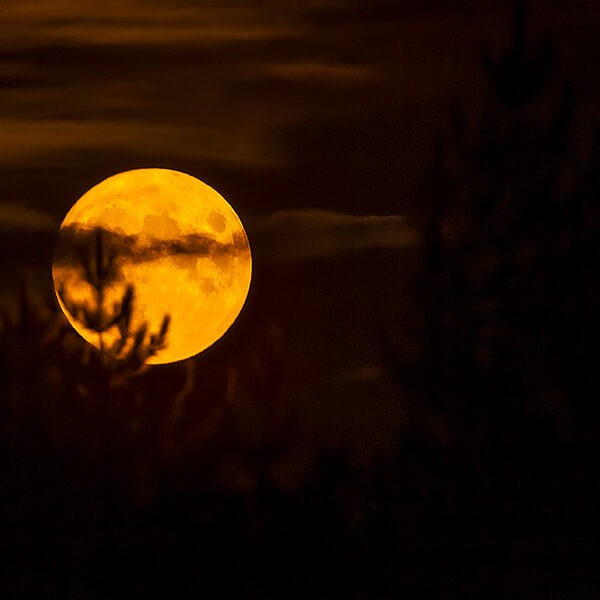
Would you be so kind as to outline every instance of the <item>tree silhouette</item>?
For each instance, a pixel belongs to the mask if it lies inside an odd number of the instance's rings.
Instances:
[[[467,121],[459,107],[453,107],[450,136],[436,132],[423,188],[423,272],[418,299],[422,308],[423,372],[421,381],[430,403],[461,427],[469,427],[472,435],[486,436],[504,429],[507,435],[514,435],[515,422],[528,423],[537,410],[550,410],[544,399],[549,392],[575,410],[574,387],[593,351],[588,328],[595,322],[590,305],[591,298],[598,300],[596,262],[592,257],[591,237],[598,234],[597,207],[587,199],[597,183],[590,175],[597,160],[595,148],[586,167],[577,168],[570,144],[569,128],[575,104],[574,88],[567,83],[560,92],[550,120],[534,109],[543,97],[550,73],[550,46],[545,46],[531,64],[527,59],[523,2],[516,2],[514,38],[501,62],[483,61],[495,100],[481,124]]]
[[[91,285],[93,292],[92,306],[72,300],[63,283],[58,290],[58,295],[70,314],[86,328],[98,333],[101,350],[118,361],[119,370],[134,370],[142,366],[149,357],[154,355],[165,346],[171,316],[165,315],[158,332],[147,334],[147,324],[143,324],[135,331],[131,331],[131,319],[135,296],[133,284],[127,285],[120,300],[113,303],[112,309],[108,310],[105,306],[106,289],[120,279],[117,252],[110,246],[105,243],[103,230],[97,227],[90,237],[90,243],[79,248],[76,257],[84,272],[84,280]],[[110,347],[105,348],[102,335],[114,327],[118,328],[119,336]]]

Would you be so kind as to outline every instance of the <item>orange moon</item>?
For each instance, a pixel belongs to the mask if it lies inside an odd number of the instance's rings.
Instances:
[[[115,324],[101,332],[86,326],[85,311],[94,312],[94,301],[107,313],[118,308],[130,286],[134,289],[130,314],[130,330],[134,332],[147,325],[147,335],[158,332],[166,314],[171,318],[164,347],[145,361],[149,364],[165,364],[186,359],[208,348],[230,328],[242,309],[250,287],[252,262],[248,239],[241,221],[231,206],[217,191],[190,175],[169,169],[149,168],[127,171],[111,176],[90,189],[70,209],[60,227],[52,268],[55,291],[60,305],[71,325],[89,344],[107,349],[120,339],[119,327]],[[90,250],[99,231],[103,240],[99,266],[91,268]],[[100,297],[89,273],[101,269],[105,284]]]

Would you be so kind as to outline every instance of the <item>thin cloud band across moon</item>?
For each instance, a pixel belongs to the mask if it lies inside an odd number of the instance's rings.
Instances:
[[[88,342],[117,358],[136,344],[151,349],[145,359],[147,364],[164,364],[186,359],[203,351],[224,335],[239,315],[247,297],[251,281],[252,261],[248,239],[240,219],[228,202],[214,189],[192,176],[175,170],[147,168],[128,171],[111,176],[90,189],[70,209],[60,227],[52,265],[54,285],[59,304],[74,329]]]

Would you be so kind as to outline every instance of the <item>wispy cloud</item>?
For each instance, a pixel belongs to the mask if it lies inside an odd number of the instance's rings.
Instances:
[[[59,164],[72,159],[73,154],[81,150],[104,150],[108,151],[125,150],[142,156],[169,155],[175,158],[198,159],[253,166],[277,165],[279,161],[274,148],[258,137],[234,135],[236,132],[207,127],[192,127],[186,124],[166,124],[105,119],[89,120],[65,120],[44,118],[30,120],[0,119],[0,127],[3,142],[0,146],[0,161],[6,164]]]
[[[60,222],[53,215],[17,204],[9,203],[0,203],[0,230],[29,230],[45,232],[56,231]]]
[[[320,210],[291,210],[277,212],[271,215],[254,219],[249,224],[251,235],[251,243],[261,259],[271,262],[286,262],[317,258],[326,258],[354,252],[359,252],[376,247],[400,247],[411,246],[417,243],[418,237],[415,228],[410,226],[405,217],[399,215],[379,216],[359,216]],[[252,244],[252,239],[256,239],[256,244]]]
[[[337,83],[362,83],[374,80],[378,77],[377,71],[365,65],[318,61],[289,61],[268,63],[256,69],[258,73],[268,77],[299,82],[303,81],[316,83],[320,82],[328,84]]]
[[[266,13],[258,8],[243,2],[226,3],[209,1],[200,3],[169,3],[143,2],[136,0],[104,0],[100,11],[98,2],[66,0],[58,0],[51,3],[34,0],[23,0],[18,3],[8,3],[0,6],[0,18],[11,26],[5,29],[3,43],[17,43],[22,46],[47,42],[97,44],[169,44],[174,42],[217,43],[270,39],[294,35],[298,31],[288,21],[273,18],[273,11]]]
[[[413,246],[418,243],[418,231],[401,215],[376,216],[372,215],[362,216],[310,209],[302,210],[279,211],[270,215],[251,218],[246,222],[252,253],[256,260],[271,263],[292,262],[318,258],[325,259],[378,247],[397,248]],[[111,244],[127,254],[135,261],[151,260],[163,254],[184,254],[203,255],[214,252],[216,242],[210,237],[199,235],[187,235],[177,239],[156,241],[148,246],[139,246],[136,239],[121,236],[112,232],[107,232]],[[0,204],[0,228],[16,230],[21,229],[53,231],[58,230],[59,220],[53,215],[14,204]],[[93,231],[75,228],[64,233],[62,237],[67,241],[66,245],[83,246],[89,245]],[[245,247],[246,242],[244,238],[237,240],[229,247],[224,247],[218,252],[236,252]],[[65,260],[70,260],[72,252],[66,249]]]
[[[143,163],[145,157],[159,156],[168,160],[208,161],[231,170],[275,170],[294,169],[296,132],[309,125],[326,126],[333,119],[346,120],[351,127],[372,109],[379,117],[388,103],[383,100],[416,93],[423,78],[433,81],[438,95],[438,70],[424,67],[422,59],[415,61],[412,43],[422,44],[423,35],[414,33],[411,22],[400,32],[395,25],[406,11],[390,0],[307,0],[302,3],[265,0],[257,3],[244,0],[171,0],[106,0],[100,4],[91,0],[24,0],[0,3],[0,21],[4,26],[0,43],[0,81],[6,88],[0,96],[0,165],[66,165],[71,169],[82,151],[128,154]],[[395,76],[401,83],[401,93],[392,95],[389,87]],[[382,129],[368,114],[367,127]],[[405,114],[393,107],[393,116]],[[398,43],[407,51],[398,53]]]

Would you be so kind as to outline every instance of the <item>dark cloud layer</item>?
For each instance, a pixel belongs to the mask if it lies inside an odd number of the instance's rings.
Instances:
[[[314,0],[307,2],[142,2],[138,0],[107,2],[101,6],[69,0],[49,3],[27,0],[0,6],[4,34],[0,43],[0,82],[4,82],[0,103],[0,171],[15,174],[4,179],[8,195],[34,203],[61,205],[71,192],[70,180],[81,170],[89,172],[87,181],[98,181],[115,172],[133,166],[168,166],[190,170],[219,189],[231,187],[234,205],[247,204],[248,214],[300,207],[330,208],[354,214],[403,212],[420,179],[431,130],[441,124],[448,98],[479,99],[487,87],[480,74],[477,49],[483,39],[500,49],[506,41],[511,7],[490,1],[419,2]],[[561,1],[531,2],[534,35],[548,28],[555,34],[572,71],[579,73],[592,92],[598,86],[586,58],[599,54],[592,15],[585,21],[565,15]],[[57,177],[60,186],[52,188],[52,196],[27,197],[32,171],[40,178]],[[587,2],[571,3],[569,12],[586,11]],[[369,210],[360,206],[368,192]]]
[[[233,236],[233,242],[229,244],[221,243],[208,234],[189,234],[173,240],[153,239],[146,243],[141,242],[138,236],[121,234],[120,232],[99,227],[91,228],[73,224],[61,228],[58,238],[54,258],[54,264],[59,267],[74,267],[85,264],[98,255],[98,243],[102,246],[101,253],[106,256],[113,256],[116,260],[139,263],[155,260],[167,256],[177,256],[184,255],[198,258],[203,257],[210,257],[216,260],[244,252],[248,249],[248,241],[243,233],[236,232]]]
[[[364,252],[372,248],[400,249],[416,245],[418,241],[417,229],[402,215],[351,215],[328,210],[301,210],[279,211],[270,215],[248,219],[246,226],[252,242],[251,246],[254,260],[267,264],[295,262],[316,258],[331,258]],[[102,235],[106,248],[132,261],[141,262],[155,259],[166,255],[225,256],[248,249],[248,240],[243,234],[235,233],[233,244],[221,244],[208,234],[189,234],[173,240],[155,239],[143,245],[136,236],[125,236],[116,231],[99,228],[88,228],[74,224],[61,228],[55,258],[58,263],[69,265],[94,248],[95,238],[99,231]],[[6,231],[17,231],[21,230],[50,232],[58,230],[59,223],[48,213],[25,208],[15,204],[0,204],[0,227]]]
[[[382,247],[390,249],[416,245],[418,239],[416,230],[401,215],[375,216],[359,216],[318,210],[280,211],[269,216],[250,220],[249,226],[257,241],[255,248],[258,261],[284,263],[316,258],[332,258],[347,254],[361,253],[373,248]]]

